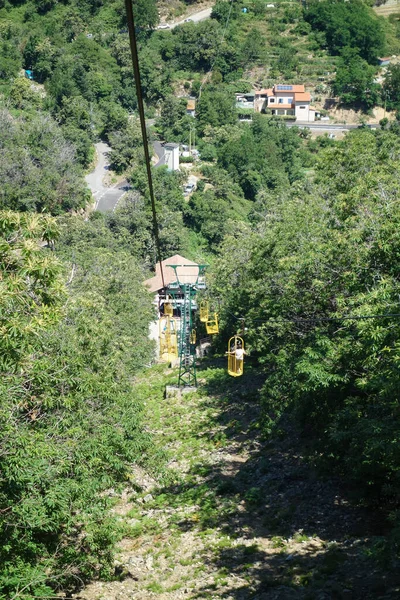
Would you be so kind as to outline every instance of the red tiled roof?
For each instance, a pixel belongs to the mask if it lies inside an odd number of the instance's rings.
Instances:
[[[294,101],[296,102],[301,101],[311,101],[311,97],[310,93],[306,92],[302,93],[295,93],[294,97]]]
[[[166,265],[191,265],[183,267],[181,266],[177,268],[177,274],[180,282],[185,283],[196,283],[199,273],[199,269],[197,263],[193,262],[178,254],[177,254],[162,261],[165,286],[177,280],[176,279],[175,270]],[[155,276],[145,281],[144,284],[149,290],[149,291],[154,293],[163,288],[160,265],[158,262],[156,265],[156,272]]]
[[[305,94],[305,89],[304,85],[294,85],[288,84],[292,86],[290,90],[277,90],[278,86],[283,86],[287,84],[285,84],[277,84],[272,88],[263,89],[256,91],[256,95],[260,95],[275,96],[283,94]]]

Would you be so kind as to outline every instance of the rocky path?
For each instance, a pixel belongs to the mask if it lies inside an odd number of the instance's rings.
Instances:
[[[116,561],[117,581],[92,583],[74,597],[83,600],[151,599],[184,600],[223,598],[227,600],[348,599],[400,598],[399,578],[379,554],[379,523],[375,523],[371,514],[352,506],[336,479],[322,479],[302,456],[299,441],[290,426],[283,425],[278,437],[263,441],[260,434],[257,375],[250,371],[239,381],[228,378],[223,369],[214,367],[201,372],[201,386],[198,392],[179,399],[163,399],[163,385],[171,380],[171,374],[161,381],[158,374],[151,375],[139,385],[149,390],[146,409],[149,430],[162,450],[165,466],[155,479],[140,469],[133,469],[133,488],[125,491],[114,509],[125,530]]]

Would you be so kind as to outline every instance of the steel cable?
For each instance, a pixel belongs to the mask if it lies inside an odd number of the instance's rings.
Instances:
[[[156,245],[157,256],[160,267],[163,289],[165,285],[159,236],[159,230],[157,218],[156,208],[152,177],[150,156],[149,154],[144,107],[141,84],[137,45],[135,29],[134,17],[133,13],[132,0],[125,0],[129,36],[131,53],[137,97],[144,151],[151,204],[152,209],[153,229],[153,233]]]

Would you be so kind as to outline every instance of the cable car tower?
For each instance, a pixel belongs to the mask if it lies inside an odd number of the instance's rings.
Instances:
[[[177,279],[166,286],[173,299],[176,307],[180,306],[181,310],[181,325],[179,335],[179,370],[178,387],[197,386],[196,367],[196,350],[195,333],[193,329],[193,311],[197,310],[196,296],[198,291],[206,290],[205,277],[205,269],[207,265],[196,265],[191,265],[166,265],[174,270]],[[178,274],[178,267],[182,272],[182,268],[198,268],[197,276],[187,276]]]

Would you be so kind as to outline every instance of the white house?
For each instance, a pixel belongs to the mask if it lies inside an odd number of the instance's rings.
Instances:
[[[164,164],[167,164],[168,170],[174,171],[179,170],[179,144],[173,143],[164,143],[165,156],[165,160]]]
[[[311,94],[305,91],[304,85],[277,84],[270,89],[263,89],[256,92],[255,101],[256,110],[260,111],[265,110],[275,115],[288,115],[293,116],[294,120],[305,122],[311,122],[315,120],[316,110],[310,106],[311,100]]]

